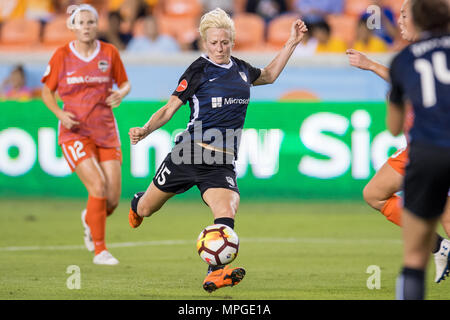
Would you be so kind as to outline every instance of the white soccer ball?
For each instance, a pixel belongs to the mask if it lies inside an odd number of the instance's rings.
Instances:
[[[197,240],[197,251],[203,261],[212,266],[219,266],[231,263],[237,257],[239,246],[239,238],[232,228],[222,224],[215,224],[205,228],[200,234]]]

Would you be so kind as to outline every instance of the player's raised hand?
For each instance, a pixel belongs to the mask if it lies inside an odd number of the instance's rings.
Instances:
[[[61,121],[62,125],[68,129],[70,129],[74,127],[75,126],[79,125],[79,121],[76,121],[76,119],[75,115],[70,112],[61,110],[61,111],[58,115],[58,119]]]
[[[347,49],[346,53],[348,57],[350,65],[359,68],[363,70],[370,70],[372,66],[372,60],[371,60],[364,54],[356,50],[352,49]]]
[[[291,40],[296,44],[297,44],[301,42],[305,34],[308,30],[308,29],[305,23],[300,19],[299,19],[295,21],[294,21],[291,28],[290,40]]]
[[[147,131],[140,127],[133,127],[135,128],[130,128],[128,135],[129,134],[131,144],[134,145],[147,136]]]
[[[106,104],[112,108],[115,108],[119,106],[123,98],[119,91],[120,90],[115,90],[109,89],[110,94],[107,98],[105,102],[106,102]]]

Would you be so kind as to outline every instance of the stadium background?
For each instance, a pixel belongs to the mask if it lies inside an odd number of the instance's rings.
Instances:
[[[305,199],[360,199],[362,187],[393,151],[404,144],[404,138],[394,138],[385,130],[384,121],[385,112],[384,101],[388,88],[385,82],[373,74],[350,67],[344,52],[326,53],[295,53],[275,84],[253,88],[238,164],[239,185],[244,199],[258,197]],[[189,45],[195,38],[199,15],[210,6],[222,3],[231,11],[236,22],[237,34],[235,55],[259,67],[267,65],[287,38],[291,21],[299,15],[293,11],[275,16],[268,22],[256,13],[245,12],[245,1],[199,1],[195,0],[137,1],[90,1],[100,12],[100,32],[108,30],[108,13],[116,9],[125,17],[121,25],[122,30],[136,37],[143,34],[143,19],[150,15],[155,16],[161,34],[170,34],[179,44],[180,52],[130,52],[125,48],[121,53],[133,89],[116,113],[124,154],[123,179],[123,195],[127,197],[148,184],[164,155],[170,148],[174,135],[185,127],[189,117],[188,107],[184,106],[173,121],[135,148],[130,148],[127,132],[130,127],[143,125],[150,115],[161,106],[176,86],[179,77],[190,63],[198,57],[199,51],[189,50]],[[26,86],[32,90],[32,95],[18,96],[16,100],[3,96],[0,126],[0,195],[67,196],[82,197],[85,193],[75,176],[71,175],[56,143],[56,120],[39,99],[40,79],[55,48],[73,39],[73,35],[65,30],[66,15],[60,12],[68,5],[77,1],[33,1],[13,0],[2,3],[0,14],[3,16],[0,43],[0,79],[6,79],[14,66],[23,64],[26,74]],[[373,4],[388,6],[397,18],[401,1],[359,1],[345,0],[341,11],[325,17],[331,27],[333,38],[341,39],[350,48],[356,39],[358,18]],[[386,52],[368,52],[369,56],[387,65],[394,52],[405,44],[397,38]],[[145,13],[132,22],[132,10],[135,3],[144,4]],[[185,197],[197,197],[196,193],[188,192]],[[295,11],[295,2],[286,1]]]

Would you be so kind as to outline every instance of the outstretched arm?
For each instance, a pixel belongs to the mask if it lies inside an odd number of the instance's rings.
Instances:
[[[284,46],[274,59],[263,69],[261,70],[261,74],[258,79],[253,82],[253,85],[259,85],[270,84],[274,82],[278,77],[286,65],[288,61],[295,49],[298,44],[300,43],[308,29],[303,21],[299,19],[292,24],[290,37]]]
[[[363,70],[368,70],[373,72],[383,79],[388,82],[390,81],[389,76],[389,69],[385,66],[368,58],[365,54],[353,49],[346,50],[347,57],[348,55],[350,65],[359,68]]]
[[[129,131],[130,140],[132,145],[136,144],[154,131],[158,129],[168,122],[172,117],[179,109],[184,103],[176,96],[172,95],[167,103],[152,115],[148,122],[142,127],[138,127],[132,128]]]

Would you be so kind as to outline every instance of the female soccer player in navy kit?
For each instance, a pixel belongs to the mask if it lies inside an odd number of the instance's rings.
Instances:
[[[403,208],[403,198],[396,194],[401,191],[405,174],[405,168],[408,162],[409,148],[403,148],[396,151],[383,165],[376,173],[365,187],[363,191],[363,198],[369,205],[380,212],[390,221],[401,227],[401,219]],[[437,239],[432,250],[436,267],[435,282],[439,283],[446,278],[448,271],[448,256],[449,252],[446,248],[450,247],[450,240],[444,239],[441,235],[437,234]],[[347,52],[350,64],[363,70],[370,70],[389,83],[389,68],[370,59],[360,52],[350,48]],[[415,29],[412,17],[411,8],[411,0],[404,0],[399,17],[398,22],[403,39],[409,42],[416,41],[418,35]],[[441,220],[442,225],[448,236],[450,236],[450,201],[448,200],[445,212]],[[411,108],[407,108],[404,134],[407,135],[414,118],[414,113]]]
[[[404,207],[402,216],[404,247],[403,269],[397,280],[397,300],[419,300],[425,298],[425,271],[428,263],[429,253],[435,241],[435,232],[438,221],[444,210],[450,183],[450,32],[450,9],[448,0],[411,0],[411,8],[415,26],[421,33],[418,41],[410,45],[395,57],[390,68],[391,90],[387,122],[389,130],[395,135],[399,134],[403,128],[406,104],[411,102],[414,112],[414,122],[409,134],[410,140],[409,162],[406,168],[404,184]]]
[[[243,127],[252,85],[271,84],[278,78],[296,47],[301,41],[307,29],[303,21],[298,20],[293,23],[288,41],[270,64],[263,69],[254,68],[246,62],[231,56],[235,33],[233,21],[222,9],[218,8],[202,16],[199,29],[206,52],[191,65],[180,78],[178,85],[165,106],[158,110],[143,127],[131,128],[129,132],[131,143],[135,144],[169,121],[178,109],[188,101],[191,109],[190,121],[185,131],[176,138],[175,147],[162,163],[148,189],[144,192],[137,193],[131,203],[129,218],[130,225],[134,228],[139,226],[143,218],[150,216],[161,208],[167,200],[175,195],[186,191],[195,185],[199,188],[203,200],[211,209],[216,223],[224,224],[234,228],[234,220],[239,204],[240,196],[236,181],[234,162],[237,155],[240,132]],[[203,287],[206,291],[211,292],[219,288],[238,284],[246,274],[244,268],[231,268],[227,267],[209,268]]]

